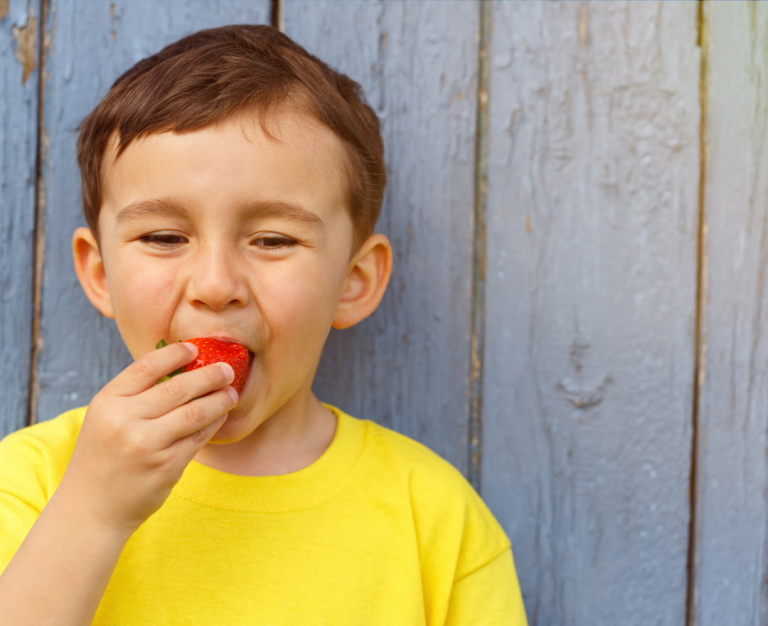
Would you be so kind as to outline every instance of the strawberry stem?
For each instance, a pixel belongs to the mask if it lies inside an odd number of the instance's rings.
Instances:
[[[171,378],[183,372],[183,367],[182,367],[159,379],[156,384],[159,384],[170,379]],[[156,350],[167,346],[168,345],[164,338],[161,338],[159,342],[156,345]]]

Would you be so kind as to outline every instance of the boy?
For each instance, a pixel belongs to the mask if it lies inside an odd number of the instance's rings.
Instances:
[[[87,228],[78,229],[72,239],[76,272],[89,301],[115,322],[136,361],[96,395],[89,405],[7,436],[0,445],[0,606],[4,624],[525,624],[509,541],[481,500],[456,470],[421,445],[373,423],[353,418],[313,397],[311,385],[329,327],[346,328],[372,314],[381,299],[391,272],[392,254],[386,237],[373,233],[386,179],[378,120],[353,81],[333,71],[274,29],[260,26],[233,26],[196,33],[142,61],[120,78],[82,125],[78,148]],[[236,374],[228,363],[215,363],[156,382],[196,359],[199,348],[185,340],[202,336],[247,347],[250,368],[239,394],[231,385]],[[171,345],[154,350],[160,337]]]

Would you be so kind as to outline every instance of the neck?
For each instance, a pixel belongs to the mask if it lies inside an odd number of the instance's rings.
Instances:
[[[320,403],[310,389],[303,393],[298,393],[242,440],[228,444],[205,444],[195,456],[195,460],[204,465],[228,473],[247,476],[271,476],[295,472],[307,467],[319,459],[331,443],[336,432],[336,417]]]

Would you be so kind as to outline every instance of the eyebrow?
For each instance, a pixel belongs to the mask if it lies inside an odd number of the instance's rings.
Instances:
[[[297,204],[289,202],[276,200],[246,202],[241,211],[247,220],[262,218],[281,218],[300,225],[306,226],[317,231],[323,231],[325,224],[319,216]],[[189,217],[188,212],[182,205],[168,198],[156,198],[134,202],[121,209],[117,215],[116,222],[118,226],[124,226],[131,222],[140,220],[149,217]]]
[[[158,198],[138,201],[130,204],[120,210],[116,217],[116,222],[118,226],[124,226],[134,221],[138,221],[144,218],[160,216],[171,217],[183,217],[187,216],[187,212],[181,205],[167,198]]]

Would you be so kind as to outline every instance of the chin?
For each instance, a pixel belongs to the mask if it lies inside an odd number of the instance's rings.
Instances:
[[[242,414],[239,415],[230,413],[223,425],[219,429],[209,441],[209,443],[216,444],[229,444],[237,442],[243,439],[253,432],[256,427],[247,420],[247,416]]]

